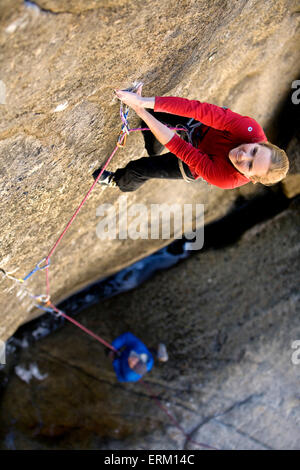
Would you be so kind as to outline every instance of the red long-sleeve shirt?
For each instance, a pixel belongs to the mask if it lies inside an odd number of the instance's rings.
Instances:
[[[176,134],[165,146],[170,152],[174,154],[188,165],[195,179],[201,177],[209,183],[224,189],[231,189],[248,183],[249,179],[239,172],[231,163],[228,156],[230,150],[244,143],[254,143],[268,140],[267,139],[260,125],[252,118],[235,113],[229,109],[225,109],[212,104],[176,97],[155,97],[154,111],[174,114],[194,119],[203,123],[198,141],[196,137],[192,145],[182,139]]]

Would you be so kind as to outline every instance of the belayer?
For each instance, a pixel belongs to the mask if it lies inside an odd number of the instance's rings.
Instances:
[[[170,151],[162,155],[155,155],[153,143],[148,142],[144,131],[147,150],[150,156],[130,161],[124,168],[119,168],[114,172],[104,171],[98,181],[101,185],[113,187],[117,186],[122,192],[133,191],[139,188],[143,183],[152,178],[181,179],[188,181],[194,181],[200,178],[212,185],[225,189],[232,189],[246,184],[250,182],[270,185],[281,181],[287,174],[289,167],[289,161],[286,152],[268,141],[261,126],[251,117],[243,116],[228,109],[204,102],[176,97],[141,97],[141,86],[136,93],[132,92],[117,90],[116,95],[124,103],[133,109],[148,127],[159,142]],[[189,141],[184,140],[177,133],[155,117],[156,113],[165,122],[170,125],[184,127],[189,131]],[[99,174],[101,168],[93,173],[95,180]]]
[[[110,351],[109,356],[113,361],[113,365],[117,378],[121,382],[135,382],[139,380],[148,372],[152,369],[154,362],[154,351],[151,352],[144,344],[141,340],[131,333],[127,332],[115,339],[112,343],[112,346],[119,352]],[[160,343],[157,350],[157,359],[161,362],[165,362],[168,360],[168,356],[166,348],[164,344]]]

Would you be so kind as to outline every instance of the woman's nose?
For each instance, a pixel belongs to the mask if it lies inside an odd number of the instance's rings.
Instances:
[[[240,161],[248,161],[252,158],[250,154],[249,156],[249,154],[244,152],[245,151],[241,151],[239,157]]]

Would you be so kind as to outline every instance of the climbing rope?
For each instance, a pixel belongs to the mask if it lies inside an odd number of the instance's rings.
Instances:
[[[111,154],[104,164],[101,171],[78,206],[74,213],[57,239],[49,251],[48,255],[39,261],[33,269],[23,278],[18,278],[7,272],[1,267],[0,270],[3,276],[19,284],[23,292],[38,302],[34,306],[43,311],[50,313],[58,317],[62,317],[75,325],[102,344],[119,355],[119,351],[115,349],[112,345],[78,322],[61,310],[56,307],[50,300],[50,290],[49,267],[51,263],[50,259],[68,230],[80,211],[90,195],[104,171],[114,156],[118,149],[125,147],[127,137],[131,132],[140,131],[149,131],[149,128],[130,128],[128,120],[129,110],[128,106],[124,107],[122,101],[120,104],[120,115],[122,123],[122,127],[115,147]],[[28,279],[36,273],[45,270],[46,276],[46,294],[39,295],[35,295],[29,290],[25,284]],[[168,415],[171,420],[190,442],[205,448],[217,450],[217,449],[206,444],[193,441],[176,420],[161,403],[159,399],[153,395],[149,387],[141,378],[140,381],[148,390],[158,406]],[[187,132],[187,128],[170,127],[170,129]],[[141,85],[139,84],[125,91],[134,91]]]

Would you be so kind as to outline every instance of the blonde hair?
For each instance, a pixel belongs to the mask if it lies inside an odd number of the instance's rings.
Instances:
[[[251,176],[250,180],[254,183],[258,182],[262,184],[267,186],[272,185],[279,182],[286,176],[289,169],[289,161],[286,152],[275,145],[267,141],[258,143],[260,145],[269,148],[271,151],[271,161],[269,169],[266,175],[262,176]]]

